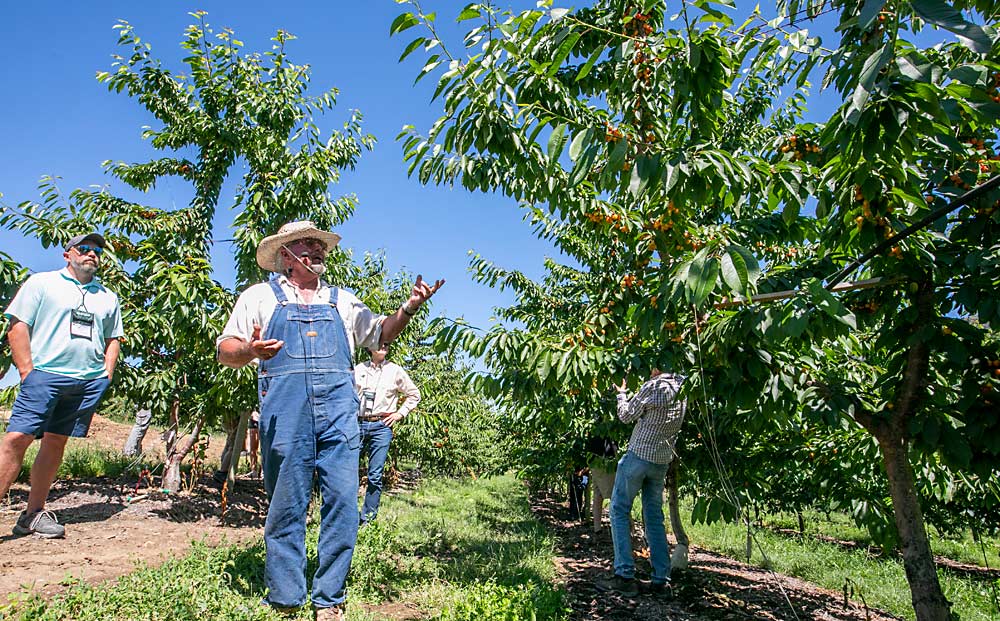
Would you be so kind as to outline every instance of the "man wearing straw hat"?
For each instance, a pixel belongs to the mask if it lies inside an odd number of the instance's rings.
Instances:
[[[220,363],[235,368],[257,361],[260,405],[259,426],[265,488],[271,499],[265,526],[267,604],[289,613],[306,603],[306,564],[305,537],[306,515],[315,474],[322,497],[318,561],[312,589],[312,603],[318,619],[343,619],[346,596],[345,584],[357,536],[358,520],[357,498],[360,433],[352,357],[356,347],[376,348],[383,342],[390,342],[400,333],[420,306],[445,283],[442,279],[430,286],[418,276],[410,297],[392,316],[377,316],[352,294],[321,281],[326,255],[340,242],[340,235],[319,229],[307,220],[287,224],[259,244],[256,256],[259,266],[276,274],[270,281],[253,285],[242,293],[217,344]]]

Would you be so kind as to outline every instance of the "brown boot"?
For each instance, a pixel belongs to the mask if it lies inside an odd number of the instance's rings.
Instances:
[[[314,617],[315,621],[346,621],[346,605],[336,605],[328,608],[318,608],[314,610]]]

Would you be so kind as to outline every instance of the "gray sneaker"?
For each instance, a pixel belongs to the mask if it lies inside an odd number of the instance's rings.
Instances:
[[[13,533],[18,536],[23,536],[33,534],[43,538],[59,538],[64,537],[65,531],[64,527],[59,524],[54,514],[50,511],[38,511],[31,513],[23,511],[20,515],[13,529]]]

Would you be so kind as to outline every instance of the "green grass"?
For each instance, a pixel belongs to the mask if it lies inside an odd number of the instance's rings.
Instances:
[[[414,494],[384,497],[379,520],[361,531],[349,583],[350,600],[349,613],[351,620],[379,620],[378,604],[401,601],[425,611],[428,618],[454,621],[563,620],[567,613],[562,592],[554,587],[553,540],[531,515],[524,487],[510,477],[476,481],[428,480]],[[264,554],[262,542],[247,547],[225,546],[213,549],[197,544],[189,554],[156,568],[142,567],[109,586],[75,585],[49,602],[24,594],[17,601],[0,605],[0,618],[28,621],[80,619],[192,621],[279,619],[259,603],[264,594],[263,570]],[[311,561],[308,573],[314,571],[317,530],[312,525],[306,538]],[[312,618],[306,609],[297,618]]]
[[[1000,567],[1000,537],[983,536],[981,546],[968,531],[957,534],[946,534],[929,527],[933,550],[935,554],[958,562],[996,569]],[[805,512],[804,516],[805,534],[813,536],[817,535],[853,543],[862,549],[874,545],[868,531],[856,526],[848,515],[840,513],[832,513],[828,516],[818,512]],[[798,520],[793,514],[767,515],[765,522],[768,527],[798,531]],[[987,557],[984,562],[984,548]]]
[[[153,455],[134,457],[125,456],[119,449],[97,445],[85,440],[70,439],[66,447],[61,465],[58,471],[57,479],[82,479],[106,477],[115,478],[125,476],[137,477],[144,468],[148,469],[158,476],[162,474],[163,460]],[[29,473],[40,446],[39,442],[35,442],[27,449],[17,480],[26,483],[29,479]],[[201,463],[202,473],[210,473],[220,465],[217,459],[208,459]],[[193,466],[193,453],[187,456],[181,468],[186,480]],[[250,473],[249,460],[242,458],[239,465],[239,473]]]
[[[137,475],[145,467],[156,466],[140,458],[128,457],[122,454],[120,450],[108,448],[84,442],[75,442],[71,440],[67,445],[57,476],[58,479],[72,479],[106,477],[119,477],[125,475]],[[28,482],[29,472],[39,448],[39,443],[34,441],[27,451],[17,480],[24,482]]]
[[[797,577],[841,593],[846,583],[853,588],[856,602],[862,599],[871,607],[878,608],[907,619],[914,619],[905,573],[901,560],[869,554],[865,545],[853,550],[834,543],[828,543],[807,536],[803,539],[763,529],[756,531],[756,542],[751,563],[771,568],[776,572]],[[992,621],[1000,615],[994,606],[992,586],[1000,587],[995,581],[965,577],[944,569],[939,569],[938,573],[945,595],[953,604],[953,609],[963,621]],[[746,560],[746,530],[744,526],[718,523],[711,525],[687,525],[688,534],[693,544],[741,560]],[[807,519],[807,534],[821,534],[839,539],[863,542],[868,539],[846,521],[827,522]],[[782,528],[794,528],[778,520],[777,525]],[[940,553],[940,541],[935,541],[935,550]]]
[[[471,619],[558,619],[565,617],[561,594],[551,586],[555,576],[552,539],[531,514],[526,489],[510,476],[476,481],[440,479],[426,482],[413,494],[393,497],[384,503],[378,520],[361,531],[351,576],[352,596],[374,603],[396,600],[409,601],[448,620]]]

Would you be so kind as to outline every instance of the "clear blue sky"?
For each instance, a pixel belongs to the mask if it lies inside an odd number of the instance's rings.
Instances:
[[[185,1],[77,3],[43,0],[4,5],[2,30],[9,56],[0,69],[0,82],[6,86],[0,105],[0,189],[5,205],[38,198],[37,181],[44,174],[61,176],[63,190],[112,182],[99,167],[103,159],[137,161],[160,156],[140,138],[141,127],[154,122],[141,106],[125,95],[110,93],[94,77],[97,70],[108,70],[116,45],[115,20],[128,19],[168,67],[180,69],[183,52],[178,45],[185,27],[194,20],[187,12],[204,9],[212,29],[233,28],[248,50],[269,50],[274,32],[280,27],[299,37],[288,48],[293,61],[312,65],[312,87],[317,93],[334,86],[341,90],[336,110],[320,119],[322,128],[339,129],[353,107],[364,113],[364,127],[379,140],[373,152],[364,154],[356,171],[346,171],[334,194],[357,193],[361,204],[354,217],[339,229],[345,244],[359,253],[384,248],[391,270],[403,267],[429,278],[446,278],[448,283],[435,298],[436,313],[466,317],[476,325],[488,325],[491,307],[510,299],[473,283],[467,271],[469,249],[474,249],[506,266],[540,275],[543,256],[554,252],[549,245],[534,238],[513,201],[454,189],[425,187],[407,177],[396,137],[404,123],[425,131],[436,118],[440,102],[431,104],[432,79],[413,87],[419,54],[403,66],[396,62],[411,33],[389,40],[389,24],[404,9],[390,0],[362,2],[256,2]],[[32,270],[56,269],[63,265],[60,249],[43,250],[35,240],[0,230],[0,247]],[[128,194],[113,184],[113,189],[148,204],[168,209],[185,204],[191,195],[184,182],[170,178],[146,195]],[[234,278],[228,243],[214,249],[215,278],[231,287]],[[217,239],[231,238],[232,211],[220,210],[216,225]],[[456,2],[438,2],[443,23],[453,23],[444,16],[461,8]],[[235,181],[223,192],[223,205],[235,192]]]

